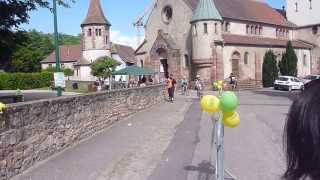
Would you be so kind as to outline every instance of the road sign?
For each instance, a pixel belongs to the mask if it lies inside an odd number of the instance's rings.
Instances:
[[[66,82],[65,77],[63,72],[56,72],[55,74],[54,72],[54,77],[55,87],[59,87],[64,88],[66,87]]]

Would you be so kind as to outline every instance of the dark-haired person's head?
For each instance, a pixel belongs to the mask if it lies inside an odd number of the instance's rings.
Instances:
[[[305,91],[302,92],[294,101],[290,109],[285,127],[284,140],[284,145],[286,153],[287,163],[287,169],[282,179],[289,180],[302,180],[306,178],[313,180],[320,180],[320,80],[315,80],[305,87]]]

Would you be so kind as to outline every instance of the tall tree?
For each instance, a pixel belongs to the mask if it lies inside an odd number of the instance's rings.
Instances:
[[[288,41],[286,49],[286,51],[282,56],[282,58],[279,64],[280,71],[282,75],[293,76],[297,76],[297,65],[298,59],[295,52],[293,47],[291,41]]]
[[[41,69],[40,61],[44,59],[53,49],[53,45],[49,37],[43,33],[33,30],[29,32],[26,32],[26,38],[23,43],[20,44],[15,48],[11,58],[12,62],[12,67],[13,71],[18,72],[33,72],[40,71]]]
[[[274,82],[278,76],[279,70],[277,66],[276,55],[272,52],[274,51],[271,50],[267,51],[264,57],[263,66],[263,86],[266,87],[272,87]]]
[[[51,9],[50,0],[0,0],[0,69],[10,69],[10,58],[12,54],[12,51],[20,41],[18,40],[21,38],[20,33],[14,33],[20,31],[19,26],[24,23],[28,23],[30,17],[29,14],[30,12],[38,9],[39,8],[47,8]],[[75,0],[57,0],[59,4],[65,7],[69,6],[70,2],[75,2]]]

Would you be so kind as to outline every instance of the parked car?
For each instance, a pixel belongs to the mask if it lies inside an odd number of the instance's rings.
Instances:
[[[304,84],[306,84],[313,80],[320,79],[320,75],[309,75],[305,76],[302,80]]]
[[[304,83],[302,81],[295,77],[289,76],[280,76],[274,83],[274,89],[278,90],[278,89],[282,90],[286,90],[290,91],[295,90],[303,90],[304,88]]]

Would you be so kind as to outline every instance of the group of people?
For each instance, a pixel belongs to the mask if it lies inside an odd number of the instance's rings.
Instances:
[[[170,74],[166,81],[166,87],[168,91],[169,99],[170,102],[173,102],[174,100],[174,96],[176,88],[177,81],[174,79],[173,74]],[[184,95],[188,95],[189,82],[187,78],[185,77],[183,77],[180,82],[181,86],[182,94]],[[198,91],[196,92],[201,92],[203,88],[202,88],[203,86],[199,75],[197,75],[195,83],[195,89]],[[200,93],[196,93],[198,94]]]
[[[306,86],[304,91],[295,99],[289,111],[285,125],[284,142],[287,163],[287,167],[283,177],[284,180],[320,180],[320,80],[316,80]],[[172,74],[171,73],[166,82],[169,95],[169,100],[173,103],[175,87],[177,83]],[[230,74],[230,85],[236,86],[236,77],[232,74]],[[196,82],[196,86],[200,91],[202,88],[201,80],[199,76],[197,76]],[[188,82],[184,77],[181,81],[182,87],[186,87],[190,84]]]

